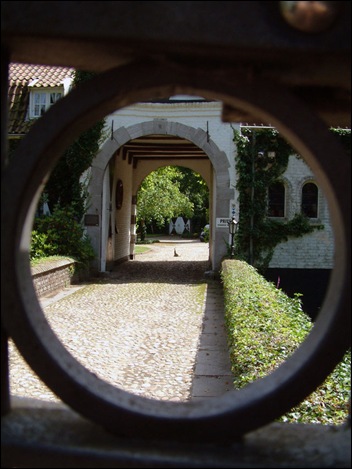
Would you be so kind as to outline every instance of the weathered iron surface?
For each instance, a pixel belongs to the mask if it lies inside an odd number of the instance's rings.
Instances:
[[[219,455],[225,442],[231,445],[230,460],[220,467],[290,467],[290,451],[286,450],[283,461],[273,455],[285,432],[267,433],[267,441],[272,449],[270,466],[261,451],[256,452],[255,462],[244,459],[240,455],[249,451],[253,442],[248,435],[271,422],[312,392],[329,374],[350,345],[350,160],[328,131],[328,125],[348,125],[350,114],[348,110],[350,82],[350,2],[342,2],[332,22],[320,32],[303,32],[292,27],[280,13],[277,2],[84,2],[2,2],[2,45],[4,53],[2,84],[6,83],[6,60],[71,66],[104,73],[60,101],[34,127],[9,163],[3,150],[2,199],[2,324],[30,365],[50,388],[69,406],[87,419],[121,437],[127,438],[127,446],[138,440],[154,447],[145,453],[136,450],[137,457],[125,457],[123,443],[113,458],[114,467],[175,467],[213,467],[212,444]],[[223,101],[226,120],[241,121],[245,117],[274,125],[306,159],[311,166],[328,200],[336,241],[336,264],[322,310],[309,338],[286,363],[271,375],[240,391],[206,404],[201,402],[183,404],[143,400],[102,383],[74,360],[57,339],[44,319],[31,283],[28,256],[29,234],[36,200],[49,174],[62,152],[80,132],[111,111],[140,100],[172,95],[177,93],[202,95]],[[66,454],[69,467],[96,467],[107,462],[107,453],[94,438],[90,455],[95,462],[86,465],[86,449],[74,458],[67,442],[56,448],[54,439],[45,443],[16,429],[17,409],[10,409],[7,374],[6,337],[2,336],[2,372],[3,456],[6,467],[41,467],[38,456],[46,453],[45,467],[56,467],[60,454]],[[327,459],[323,446],[316,460],[307,458],[302,467],[349,467],[350,459],[346,444],[351,432],[339,433],[344,443],[338,447],[329,436],[330,454]],[[55,411],[41,413],[27,405],[25,420],[34,431],[38,417],[44,426],[55,425]],[[192,442],[208,456],[202,460],[185,449],[184,442]],[[296,431],[289,427],[289,440],[296,449],[302,443],[299,437],[300,427]],[[3,137],[6,141],[6,110],[2,100]],[[311,454],[317,454],[312,429]],[[165,458],[162,453],[165,443],[171,453]],[[73,432],[77,438],[85,432],[82,428]]]

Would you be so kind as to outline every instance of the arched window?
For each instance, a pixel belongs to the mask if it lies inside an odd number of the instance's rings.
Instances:
[[[279,182],[276,182],[269,186],[268,193],[268,217],[285,217],[285,187],[283,183]]]
[[[303,185],[302,191],[301,212],[309,218],[318,218],[318,187],[313,183],[310,182]]]

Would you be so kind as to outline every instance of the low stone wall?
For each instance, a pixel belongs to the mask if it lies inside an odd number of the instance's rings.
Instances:
[[[33,281],[36,293],[39,298],[63,289],[72,284],[77,282],[76,274],[74,276],[74,271],[75,261],[70,258],[59,258],[61,259],[49,260],[31,267]]]

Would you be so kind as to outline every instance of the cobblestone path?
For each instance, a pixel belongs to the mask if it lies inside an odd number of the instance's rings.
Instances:
[[[152,244],[149,253],[136,254],[136,259],[119,265],[104,278],[96,279],[96,283],[87,285],[54,302],[47,298],[41,299],[42,307],[49,324],[70,353],[88,369],[104,380],[131,393],[160,400],[185,401],[189,399],[202,323],[207,284],[204,272],[209,269],[208,254],[208,244],[197,242],[180,242],[173,244],[159,242]],[[18,354],[14,345],[10,341],[10,383],[12,395],[36,398],[51,401],[58,401],[57,397],[41,382]],[[175,248],[178,256],[174,255]]]

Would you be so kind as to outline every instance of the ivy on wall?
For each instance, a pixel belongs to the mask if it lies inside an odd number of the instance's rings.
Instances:
[[[268,200],[267,192],[270,185],[279,181],[287,167],[290,156],[297,152],[283,139],[274,128],[260,128],[242,127],[241,133],[234,129],[234,141],[237,147],[236,168],[238,177],[236,188],[239,194],[240,211],[237,231],[235,236],[237,257],[244,260],[255,267],[259,272],[264,273],[269,264],[276,246],[280,243],[286,241],[291,237],[300,237],[317,229],[323,229],[323,225],[311,225],[308,218],[299,212],[290,220],[267,218]]]
[[[90,128],[82,133],[70,146],[64,153],[51,174],[48,182],[45,188],[45,193],[51,212],[57,207],[63,208],[70,207],[73,209],[76,219],[80,222],[86,211],[87,197],[87,182],[81,180],[81,176],[92,164],[92,162],[98,151],[103,136],[104,120],[100,120]],[[83,71],[75,71],[73,86],[75,87],[92,78],[94,73]]]
[[[45,202],[47,202],[51,211],[68,208],[73,211],[76,220],[81,221],[87,209],[87,185],[88,181],[82,181],[81,178],[85,171],[91,167],[93,159],[99,151],[100,145],[106,136],[105,125],[105,120],[103,119],[94,124],[93,126],[85,131],[69,146],[61,157],[51,174],[38,204],[40,206]],[[75,87],[88,80],[94,77],[96,73],[75,70],[72,86]],[[10,159],[20,143],[23,137],[15,139],[8,140],[8,154]],[[27,123],[28,132],[37,119],[33,119]]]

